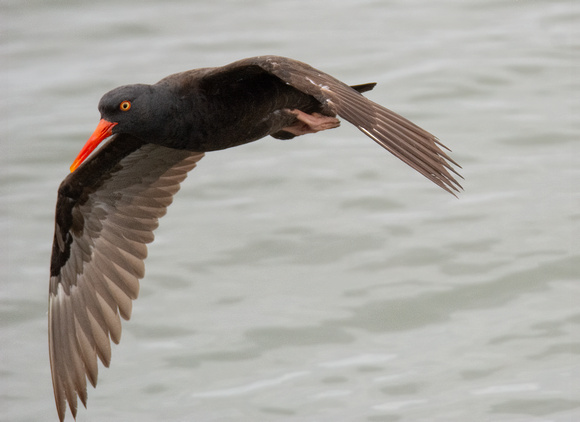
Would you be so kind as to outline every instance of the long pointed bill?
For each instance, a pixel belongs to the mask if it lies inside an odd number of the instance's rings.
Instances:
[[[103,119],[101,119],[97,126],[97,127],[80,152],[70,167],[70,171],[74,172],[77,168],[103,140],[112,135],[112,128],[118,123],[113,123]]]

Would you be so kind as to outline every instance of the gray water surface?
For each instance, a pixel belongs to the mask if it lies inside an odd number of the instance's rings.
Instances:
[[[0,2],[0,248],[0,419],[8,421],[57,421],[49,369],[46,327],[48,273],[57,187],[99,119],[96,107],[102,93],[126,83],[152,83],[169,74],[197,67],[219,66],[250,55],[275,54],[301,59],[351,84],[376,81],[379,85],[367,95],[438,135],[463,167],[465,191],[457,199],[437,188],[343,121],[342,128],[285,142],[269,138],[234,149],[208,154],[186,180],[149,250],[146,276],[130,322],[125,323],[121,345],[114,347],[111,369],[100,368],[98,389],[89,388],[89,410],[80,409],[77,421],[580,421],[580,307],[580,5],[573,1],[261,1],[78,1],[58,2],[6,0]]]

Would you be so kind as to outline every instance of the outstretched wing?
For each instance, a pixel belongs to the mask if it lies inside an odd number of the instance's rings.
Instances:
[[[143,144],[135,138],[125,135],[117,135],[73,173],[64,180],[59,189],[56,211],[55,233],[52,252],[49,297],[49,349],[54,393],[60,421],[64,419],[67,401],[74,417],[77,410],[77,394],[85,406],[87,398],[86,377],[95,387],[98,373],[97,356],[105,366],[109,365],[111,354],[111,341],[118,344],[121,333],[121,318],[130,319],[133,300],[137,298],[140,278],[144,276],[144,260],[147,254],[146,244],[154,240],[153,231],[158,227],[158,219],[163,216],[187,174],[203,156],[203,153],[172,149],[152,144]]]
[[[330,115],[336,114],[348,121],[368,136],[411,167],[445,190],[453,194],[462,188],[453,175],[461,177],[453,167],[459,165],[449,157],[441,147],[448,150],[435,136],[394,112],[368,99],[351,87],[337,79],[306,64],[295,60],[276,56],[261,56],[238,61],[222,68],[224,71],[247,68],[258,67],[280,79],[287,84],[317,99]]]

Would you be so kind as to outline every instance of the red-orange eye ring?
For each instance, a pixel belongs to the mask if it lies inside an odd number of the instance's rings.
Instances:
[[[131,102],[126,100],[126,101],[121,102],[119,107],[121,111],[126,111],[130,110],[131,106]]]

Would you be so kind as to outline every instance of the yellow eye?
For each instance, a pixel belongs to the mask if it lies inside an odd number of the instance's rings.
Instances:
[[[119,107],[121,111],[126,111],[130,110],[131,106],[131,102],[129,101],[124,101],[122,102],[121,102]]]

